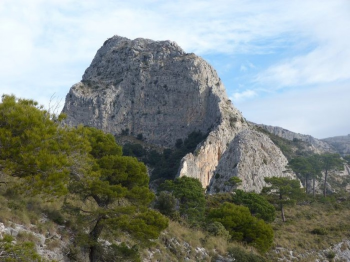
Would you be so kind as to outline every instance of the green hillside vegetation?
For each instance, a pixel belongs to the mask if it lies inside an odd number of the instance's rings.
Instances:
[[[269,137],[274,143],[277,147],[279,147],[282,152],[286,157],[289,161],[290,160],[296,157],[304,156],[308,156],[313,154],[313,152],[309,150],[309,143],[303,141],[299,139],[293,139],[292,141],[285,139],[273,134],[262,128],[258,126],[254,126],[255,129],[260,132],[263,133]]]
[[[116,144],[113,136],[92,128],[87,128],[80,126],[76,128],[62,127],[59,123],[63,116],[57,117],[37,106],[36,102],[29,100],[17,99],[13,96],[3,96],[0,106],[0,144],[1,150],[0,160],[1,182],[5,187],[5,195],[12,190],[19,195],[27,195],[32,196],[39,195],[52,201],[62,202],[61,209],[75,236],[73,241],[75,247],[81,247],[87,249],[90,261],[103,261],[105,256],[118,251],[119,249],[102,245],[98,238],[109,235],[125,235],[141,246],[151,244],[150,240],[158,237],[161,231],[167,227],[169,221],[157,211],[147,208],[155,196],[148,188],[149,180],[145,165],[132,157],[122,156],[122,149]],[[76,254],[76,258],[72,255],[71,259],[77,259],[80,254]],[[75,253],[79,253],[77,248]]]
[[[350,155],[347,155],[343,157],[347,164],[350,165]]]
[[[138,141],[128,142],[123,145],[123,154],[127,156],[132,156],[136,157],[141,161],[148,165],[152,170],[151,181],[155,180],[160,179],[161,181],[165,179],[174,179],[178,171],[180,164],[181,159],[188,153],[194,153],[195,150],[198,144],[206,138],[208,134],[204,134],[200,131],[192,131],[185,140],[177,139],[176,143],[172,149],[154,150],[156,149],[147,149],[147,144],[139,140],[143,140],[138,138]]]
[[[343,192],[349,182],[349,177],[345,176],[342,177],[334,175],[334,172],[336,175],[340,171],[344,171],[344,165],[347,159],[343,160],[339,154],[323,153],[325,154],[315,154],[305,157],[297,157],[289,161],[289,166],[303,183],[306,193],[311,193],[309,189],[309,181],[312,180],[312,193],[315,197],[315,180],[322,181],[323,185],[323,195],[326,196],[327,194],[327,183],[331,181],[332,188],[336,189],[339,192]],[[341,182],[341,185],[338,183]]]
[[[198,132],[191,133],[185,141],[178,140],[173,150],[165,150],[161,153],[145,150],[138,146],[128,145],[123,148],[117,144],[113,136],[91,127],[67,127],[62,122],[64,116],[56,116],[40,107],[36,102],[4,95],[0,104],[0,222],[6,226],[23,225],[35,233],[46,235],[60,234],[60,239],[47,238],[44,243],[50,251],[62,247],[71,261],[141,261],[146,258],[152,261],[213,261],[217,258],[224,257],[243,261],[275,261],[292,250],[297,254],[313,249],[325,249],[349,236],[350,203],[348,193],[319,196],[305,194],[298,181],[280,178],[267,178],[268,186],[259,194],[236,190],[232,193],[207,195],[197,179],[185,177],[174,179],[173,162],[186,152],[195,150],[196,146],[206,136]],[[16,236],[15,243],[10,236],[4,235],[0,240],[0,261],[44,261],[38,254],[36,248],[41,242],[34,234],[22,232]],[[159,179],[158,191],[154,194],[150,189],[146,166],[134,157],[139,151],[143,153],[139,156],[155,169],[163,170],[155,178]],[[339,167],[338,155],[320,157],[320,167],[325,172]],[[311,171],[308,161],[299,159],[293,167],[302,175],[305,170]],[[271,249],[283,247],[279,253]],[[282,218],[278,214],[284,210]],[[66,243],[63,248],[62,241]]]
[[[66,252],[70,260],[79,261],[87,258],[91,261],[111,261],[112,257],[122,260],[138,261],[142,250],[151,248],[157,241],[160,234],[168,225],[168,218],[150,207],[155,195],[148,188],[149,180],[145,165],[132,156],[123,156],[121,147],[116,144],[114,137],[96,129],[82,126],[70,127],[61,124],[64,116],[56,116],[45,110],[34,101],[3,95],[0,107],[0,134],[1,210],[0,221],[9,227],[12,222],[29,226],[32,224],[36,225],[35,230],[40,233],[51,231],[61,233],[63,239],[70,240]],[[205,215],[205,194],[198,180],[187,178],[171,181],[167,180],[163,187],[180,203],[180,209],[174,208],[177,215],[169,217],[189,227],[195,227],[199,231],[209,222]],[[196,144],[204,138],[200,132],[194,132],[183,142],[178,140],[175,153],[194,150]],[[6,259],[11,259],[11,254],[6,252],[12,248],[17,250],[18,246],[9,247],[6,235],[3,239],[2,254],[7,254]],[[20,249],[36,256],[33,246],[19,240]],[[112,245],[104,245],[101,239],[111,241]],[[169,151],[165,151],[162,157],[167,159],[166,155],[174,155]],[[33,234],[29,242],[38,244]],[[39,222],[44,214],[46,222]],[[210,236],[209,232],[202,234]],[[66,229],[61,231],[59,226]],[[244,248],[240,253],[245,254]],[[227,236],[233,239],[232,234]]]

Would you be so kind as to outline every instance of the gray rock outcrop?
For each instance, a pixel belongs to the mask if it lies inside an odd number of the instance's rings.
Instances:
[[[113,134],[119,134],[127,130],[133,135],[141,134],[148,143],[170,147],[174,146],[177,139],[184,139],[192,131],[199,130],[206,134],[215,125],[220,123],[222,114],[219,107],[219,103],[224,103],[225,89],[213,68],[201,58],[192,54],[186,54],[176,43],[168,41],[158,42],[146,39],[139,38],[132,41],[123,37],[115,36],[106,41],[98,51],[90,66],[85,72],[81,81],[72,87],[67,97],[63,112],[67,113],[67,124],[76,125],[80,123],[96,127]],[[234,115],[239,114],[235,110]]]
[[[232,176],[236,176],[242,180],[242,183],[237,187],[246,191],[253,191],[260,192],[262,188],[267,184],[263,181],[265,177],[282,176],[289,177],[295,180],[295,174],[288,172],[285,168],[288,162],[284,155],[266,135],[256,131],[247,129],[238,134],[230,144],[215,171],[215,175],[212,180],[210,188],[210,193],[223,192],[231,192],[234,186],[229,181]]]
[[[339,136],[322,139],[322,141],[327,143],[331,145],[337,152],[343,156],[350,154],[350,134],[346,136]]]
[[[169,41],[154,41],[140,38],[132,40],[118,36],[114,36],[106,41],[98,51],[90,66],[85,72],[81,81],[73,86],[68,93],[63,111],[67,116],[66,123],[70,125],[82,124],[95,127],[116,135],[128,133],[134,136],[141,134],[145,142],[151,144],[163,147],[173,147],[177,139],[184,139],[193,131],[208,133],[208,137],[198,146],[194,153],[190,153],[183,158],[178,175],[198,178],[204,187],[216,184],[211,182],[217,169],[227,178],[235,175],[248,180],[244,185],[244,189],[259,191],[264,183],[262,178],[273,174],[277,176],[286,176],[282,172],[286,163],[286,159],[268,138],[256,132],[248,132],[249,126],[239,111],[232,104],[226,94],[225,89],[215,70],[203,59],[193,54],[186,54],[176,43]],[[240,153],[233,156],[229,155],[237,144],[234,140],[236,136],[255,145],[264,140],[270,151],[266,154],[264,147],[252,148],[251,144],[239,147]],[[256,154],[261,157],[267,154],[267,164],[262,168],[258,167],[242,168],[253,164],[261,165],[260,160],[251,164],[250,157]],[[237,172],[230,167],[238,161],[240,166]],[[253,172],[261,178],[252,180],[248,176]],[[272,162],[272,157],[278,158]],[[230,147],[231,151],[226,150]]]
[[[305,142],[309,143],[311,147],[310,149],[315,153],[335,153],[335,151],[333,147],[328,143],[324,140],[317,139],[311,136],[293,132],[286,129],[280,127],[272,126],[261,124],[257,124],[251,123],[266,130],[272,134],[288,140],[293,141],[293,139],[298,139]]]
[[[16,243],[16,238],[22,234],[26,234],[31,236],[32,240],[30,240],[34,243],[37,252],[40,256],[48,261],[58,261],[67,262],[69,261],[65,254],[64,250],[68,244],[62,240],[61,235],[55,232],[52,236],[49,231],[45,235],[35,232],[39,230],[33,225],[29,228],[23,225],[17,224],[10,221],[6,221],[11,225],[6,226],[5,224],[0,222],[0,241],[6,235],[12,236],[14,239],[14,243]],[[51,242],[55,242],[55,246],[50,246]],[[4,256],[0,256],[0,260],[2,262],[1,258]],[[4,258],[7,262],[6,258]]]

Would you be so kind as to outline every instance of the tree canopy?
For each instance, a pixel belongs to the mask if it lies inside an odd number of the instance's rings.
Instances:
[[[321,159],[320,155],[316,154],[305,157],[297,157],[289,161],[289,165],[292,169],[303,182],[304,180],[304,186],[307,194],[308,192],[308,181],[310,177],[313,181],[313,193],[315,196],[315,180],[321,177],[322,175],[321,170],[322,172]]]
[[[154,194],[148,189],[149,178],[147,174],[146,166],[133,157],[122,156],[122,152],[121,147],[116,144],[113,136],[106,134],[99,130],[92,128],[87,128],[86,133],[86,137],[92,147],[90,153],[91,159],[90,170],[86,173],[82,173],[78,176],[74,176],[69,185],[69,193],[81,200],[84,204],[82,207],[74,201],[66,200],[65,206],[67,210],[75,214],[82,227],[79,231],[80,236],[84,239],[89,239],[90,261],[99,261],[101,257],[101,245],[98,240],[102,234],[117,234],[126,233],[134,239],[139,245],[148,245],[150,239],[156,239],[161,231],[166,228],[168,224],[168,220],[159,213],[148,208],[149,205],[154,198]],[[89,228],[88,234],[84,232],[84,228]]]
[[[23,189],[30,193],[48,193],[52,195],[63,195],[67,193],[67,184],[69,180],[71,169],[77,159],[84,157],[89,149],[89,143],[79,134],[82,128],[72,129],[60,127],[58,122],[52,120],[56,118],[47,111],[38,106],[33,100],[17,99],[13,96],[3,95],[0,105],[0,171],[7,176],[15,178],[22,178],[16,182],[22,182]],[[6,176],[2,182],[6,182]],[[60,116],[56,120],[61,120]]]
[[[248,207],[252,215],[258,218],[262,219],[267,222],[273,222],[275,218],[275,209],[273,205],[271,204],[262,196],[253,192],[245,192],[241,190],[236,190],[235,193],[232,198],[233,202],[238,205],[242,205]]]
[[[271,246],[273,242],[273,230],[271,226],[263,221],[257,218],[253,217],[247,207],[239,206],[231,203],[225,202],[220,207],[211,209],[208,215],[208,220],[213,221],[220,222],[229,232],[232,240],[242,241],[247,243],[257,248],[261,252],[266,252]]]
[[[71,219],[76,223],[76,244],[86,246],[89,250],[90,261],[100,261],[104,251],[99,239],[102,235],[113,234],[117,235],[124,234],[140,245],[146,245],[159,236],[160,232],[167,227],[168,220],[157,211],[149,209],[149,205],[154,198],[154,194],[148,188],[149,179],[145,165],[133,157],[123,156],[121,147],[117,145],[113,136],[93,128],[80,126],[76,127],[67,127],[61,123],[63,116],[54,116],[45,110],[32,100],[18,99],[13,96],[4,95],[0,104],[0,172],[2,183],[11,183],[23,193],[40,194],[44,196],[65,196],[64,210],[71,215]]]
[[[320,154],[321,162],[321,168],[323,171],[325,176],[324,177],[324,185],[323,192],[325,198],[327,194],[327,184],[328,172],[334,170],[342,170],[344,166],[343,160],[341,158],[339,154],[334,154],[326,153],[321,155]]]
[[[202,187],[202,185],[198,179],[187,177],[182,177],[174,180],[168,180],[160,187],[160,191],[167,191],[171,193],[179,200],[180,208],[180,215],[187,217],[190,222],[199,221],[203,220],[204,216],[205,208],[205,199],[204,190]]]
[[[304,190],[301,188],[299,180],[295,180],[285,177],[265,177],[265,182],[270,185],[263,188],[262,193],[267,194],[271,196],[271,201],[280,207],[282,219],[284,222],[286,221],[284,211],[284,205],[295,205],[297,199],[301,198],[304,194]]]

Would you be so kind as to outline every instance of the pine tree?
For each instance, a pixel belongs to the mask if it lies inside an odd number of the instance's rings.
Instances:
[[[300,186],[299,180],[294,180],[284,177],[272,177],[270,178],[266,177],[265,182],[271,185],[263,188],[262,193],[272,196],[272,202],[278,205],[281,211],[281,216],[284,223],[286,221],[285,217],[284,208],[285,205],[295,205],[297,199],[302,198],[304,194],[304,190]]]
[[[324,181],[323,194],[325,198],[327,194],[326,188],[327,184],[327,180],[329,171],[336,170],[342,170],[343,168],[343,161],[340,156],[339,154],[335,154],[325,153],[320,156],[322,162],[321,163],[321,167],[325,174]]]
[[[115,236],[125,233],[136,242],[141,245],[148,245],[151,239],[157,238],[162,230],[167,227],[168,220],[159,213],[148,208],[150,203],[154,199],[154,195],[148,188],[149,179],[145,165],[135,158],[123,156],[121,147],[116,144],[113,136],[96,129],[79,126],[75,128],[62,125],[63,116],[54,116],[45,110],[32,100],[18,99],[13,96],[4,95],[0,104],[0,173],[3,184],[10,182],[24,194],[39,194],[45,197],[65,196],[64,210],[69,214],[71,222],[75,222],[76,238],[76,243],[88,248],[90,261],[99,261],[104,254],[105,247],[98,242],[102,234]],[[108,248],[115,253],[125,249],[122,245],[121,248]]]
[[[18,99],[13,96],[3,95],[0,105],[0,172],[4,175],[2,183],[15,182],[16,185],[21,184],[21,191],[33,194],[46,193],[49,195],[63,195],[67,193],[67,184],[70,178],[71,168],[78,159],[84,156],[89,147],[88,142],[83,139],[79,134],[81,127],[74,129],[59,126],[59,122],[63,116],[56,117],[50,114],[41,107],[35,101],[23,99]]]
[[[232,240],[241,241],[249,244],[257,248],[262,253],[267,251],[271,246],[273,242],[273,230],[271,226],[267,224],[262,220],[252,216],[248,208],[246,207],[236,205],[231,203],[225,202],[217,208],[213,208],[209,210],[208,216],[209,222],[218,222],[222,224],[229,232]]]
[[[202,187],[202,185],[198,179],[186,177],[182,177],[174,180],[168,180],[160,187],[160,191],[166,191],[171,193],[179,200],[180,206],[180,215],[187,218],[191,222],[199,222],[204,219],[205,205],[205,197],[204,190]]]
[[[99,130],[91,128],[87,128],[86,133],[87,138],[91,146],[90,156],[91,156],[90,170],[86,170],[78,175],[75,175],[69,186],[69,193],[73,198],[67,198],[65,204],[66,210],[75,216],[80,225],[79,236],[83,245],[88,243],[90,262],[99,261],[103,253],[103,248],[99,242],[99,239],[102,234],[114,234],[119,235],[125,233],[141,245],[148,245],[150,239],[156,239],[162,230],[166,228],[168,224],[168,220],[159,213],[148,208],[150,202],[154,199],[154,195],[148,188],[149,179],[145,165],[132,157],[122,156],[122,150],[115,142],[113,136],[105,134]],[[83,205],[73,200],[75,196],[82,201]],[[88,234],[83,230],[89,227]]]

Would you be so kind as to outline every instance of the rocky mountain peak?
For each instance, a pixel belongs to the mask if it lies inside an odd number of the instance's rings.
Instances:
[[[194,153],[190,153],[182,159],[178,175],[198,178],[204,187],[214,185],[212,179],[219,166],[222,177],[220,185],[234,175],[249,180],[254,175],[260,177],[252,182],[244,183],[244,189],[259,191],[264,184],[263,177],[268,176],[284,176],[283,172],[286,159],[276,146],[264,135],[260,136],[253,132],[244,132],[244,141],[254,141],[259,139],[258,148],[235,143],[234,138],[242,132],[250,128],[243,116],[232,104],[226,94],[225,88],[213,67],[200,57],[193,54],[185,53],[176,43],[169,41],[156,41],[140,38],[133,40],[118,36],[114,36],[106,41],[98,51],[90,66],[86,70],[81,81],[73,86],[68,93],[63,111],[67,116],[66,123],[70,125],[82,124],[95,127],[116,135],[129,135],[141,137],[145,143],[162,147],[174,147],[176,140],[185,139],[193,131],[200,131],[204,134],[208,134],[207,138],[198,145]],[[246,156],[252,149],[259,157],[255,164],[261,164],[266,154],[260,150],[276,151],[275,156],[281,160],[270,161],[265,168],[251,168],[249,160]],[[233,161],[240,167],[238,172],[230,168]],[[236,144],[242,149],[227,151],[228,148]]]
[[[173,147],[177,139],[183,139],[194,130],[206,133],[221,122],[223,107],[229,107],[234,117],[241,118],[240,113],[232,107],[226,95],[225,90],[215,70],[203,59],[193,54],[186,54],[175,42],[165,41],[154,41],[140,38],[133,40],[117,36],[108,39],[98,51],[89,68],[85,71],[82,81],[72,87],[67,97],[63,111],[68,114],[67,123],[73,125],[81,123],[102,129],[107,132],[117,135],[127,131],[132,135],[141,134],[147,142],[161,146]]]
[[[101,81],[113,83],[118,76],[122,77],[124,72],[132,65],[124,62],[129,61],[134,66],[141,66],[145,67],[153,65],[170,58],[185,56],[186,54],[175,42],[169,41],[154,41],[149,39],[139,38],[132,40],[119,36],[114,36],[104,42],[103,46],[99,49],[89,68],[85,72],[82,79],[84,81]]]

